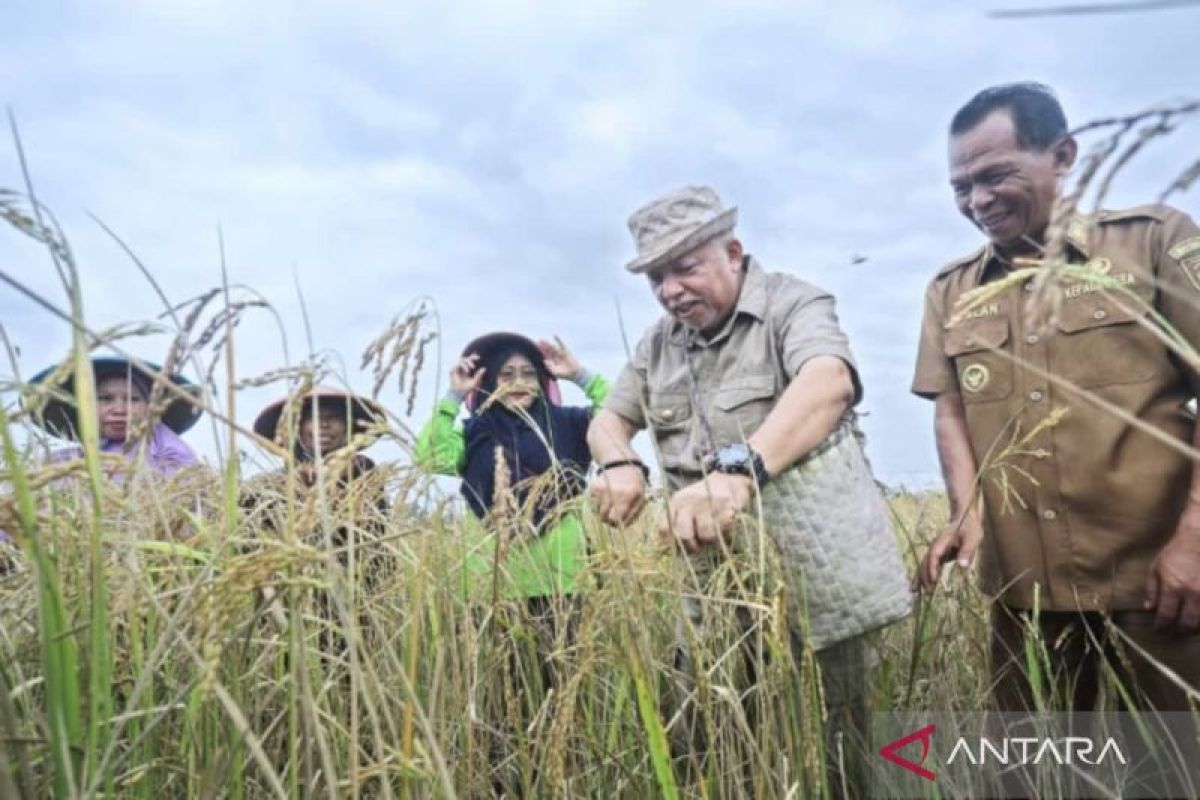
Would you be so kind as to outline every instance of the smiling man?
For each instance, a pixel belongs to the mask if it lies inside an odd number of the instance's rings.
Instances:
[[[936,402],[935,436],[951,506],[951,523],[928,550],[918,576],[924,588],[935,587],[945,562],[967,567],[979,549],[984,590],[996,596],[992,617],[993,695],[1000,710],[1029,710],[1039,705],[1026,672],[1025,632],[1036,629],[1048,649],[1059,705],[1089,710],[1097,700],[1107,662],[1139,703],[1163,710],[1187,709],[1187,694],[1158,664],[1195,686],[1200,684],[1200,481],[1186,448],[1198,439],[1192,402],[1200,386],[1191,347],[1200,340],[1200,231],[1188,216],[1161,204],[1062,219],[1064,258],[1078,270],[1053,288],[1060,297],[1049,324],[1030,306],[1034,280],[1012,277],[1013,270],[1043,256],[1059,194],[1078,152],[1061,107],[1047,86],[1023,82],[985,89],[958,111],[949,128],[950,183],[959,209],[989,240],[980,250],[943,268],[929,285],[913,391]],[[962,295],[986,284],[997,288],[994,296],[951,321]]]
[[[644,275],[666,314],[648,330],[589,430],[589,444],[601,470],[591,489],[602,517],[616,525],[632,521],[644,502],[647,472],[629,443],[638,430],[649,428],[655,439],[669,496],[659,534],[692,555],[693,574],[706,575],[735,549],[757,553],[752,536],[764,531],[778,559],[788,606],[787,628],[795,664],[803,664],[807,648],[817,651],[829,717],[831,782],[843,784],[836,764],[856,764],[858,752],[837,745],[862,728],[867,711],[870,657],[862,634],[907,615],[910,601],[906,578],[881,494],[863,457],[852,410],[863,394],[846,337],[839,327],[831,295],[791,275],[766,272],[734,236],[737,208],[725,208],[712,188],[688,187],[663,196],[633,213],[628,223],[639,253],[626,269]],[[684,755],[695,766],[704,748],[691,703],[685,713]],[[719,613],[703,604],[710,590],[698,585],[683,604],[687,620],[699,628],[704,614]],[[752,625],[752,599],[717,598],[713,608],[739,608],[739,624]],[[684,647],[681,660],[685,676],[697,667]],[[762,516],[757,519],[756,493],[761,500]]]

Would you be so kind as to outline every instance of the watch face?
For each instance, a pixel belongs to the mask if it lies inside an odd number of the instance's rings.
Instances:
[[[748,467],[751,459],[749,447],[743,443],[736,443],[724,447],[717,451],[717,464],[719,469],[744,469]]]

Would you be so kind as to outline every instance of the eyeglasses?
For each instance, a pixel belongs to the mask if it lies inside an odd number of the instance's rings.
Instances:
[[[538,376],[537,370],[532,368],[527,368],[523,369],[505,369],[500,371],[497,375],[499,381],[509,383],[519,380],[523,382],[537,382]]]

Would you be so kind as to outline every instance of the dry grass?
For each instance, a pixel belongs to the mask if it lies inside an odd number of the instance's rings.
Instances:
[[[92,787],[107,773],[120,796],[239,797],[278,796],[480,796],[499,786],[543,796],[656,796],[663,788],[648,747],[647,708],[668,729],[676,599],[695,591],[643,528],[614,533],[584,516],[595,546],[590,590],[581,599],[574,640],[561,633],[548,646],[521,604],[467,600],[455,576],[474,527],[416,511],[420,486],[396,473],[389,487],[400,499],[382,525],[335,502],[328,515],[340,520],[359,518],[351,542],[331,549],[318,515],[307,515],[300,497],[292,530],[279,532],[240,512],[230,534],[220,511],[189,517],[196,533],[182,542],[174,536],[177,509],[192,506],[197,489],[219,497],[220,483],[159,486],[154,494],[113,496],[103,516],[104,579],[108,588],[112,717],[96,752],[82,748],[73,760],[78,787]],[[760,796],[778,796],[820,784],[809,748],[821,721],[801,716],[791,675],[783,667],[765,671],[759,731],[747,727],[737,695],[736,646],[742,631],[713,623],[702,660],[712,666],[702,690],[712,698],[716,749],[707,796],[744,797],[744,765],[755,763]],[[50,791],[52,734],[47,714],[36,569],[23,553],[8,548],[9,570],[0,581],[0,666],[14,709],[4,721],[8,754],[28,764],[21,775],[36,797]],[[961,604],[949,603],[955,614],[929,627],[938,662],[912,669],[912,626],[900,625],[880,640],[884,674],[877,707],[940,705],[947,683],[930,688],[951,664],[971,692],[980,689],[979,645],[962,636]],[[52,560],[68,630],[87,630],[90,597],[87,542],[77,534],[91,514],[87,494],[36,477],[42,515],[36,536]],[[899,495],[894,502],[915,552],[945,518],[938,497]],[[770,595],[740,601],[758,612],[766,639],[778,637],[781,609]],[[547,685],[538,650],[548,650],[562,681]],[[82,641],[78,657],[83,671],[95,656]],[[11,509],[0,523],[13,530]]]

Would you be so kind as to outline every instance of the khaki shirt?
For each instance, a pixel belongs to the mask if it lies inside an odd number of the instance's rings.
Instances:
[[[1086,265],[1108,275],[1136,295],[1140,302],[1089,281],[1068,281],[1062,288],[1062,305],[1050,328],[1035,327],[1022,311],[1031,283],[1014,284],[952,327],[948,323],[963,292],[1006,277],[1008,270],[989,246],[944,268],[930,283],[912,391],[926,398],[957,392],[963,401],[971,446],[981,471],[986,539],[980,555],[984,588],[1012,606],[1052,610],[1141,608],[1150,564],[1174,530],[1187,496],[1192,466],[1186,456],[1047,376],[1056,376],[1137,418],[1178,442],[1190,443],[1196,418],[1187,405],[1196,396],[1200,381],[1154,334],[1148,309],[1156,309],[1189,343],[1200,343],[1200,231],[1188,216],[1163,205],[1075,218],[1067,230],[1067,262]],[[1067,413],[1012,453],[1011,447],[1061,409]]]
[[[792,378],[810,358],[826,355],[839,357],[852,369],[856,403],[862,394],[847,338],[838,324],[832,295],[791,275],[765,272],[750,255],[745,258],[746,274],[735,312],[719,332],[708,339],[665,314],[641,339],[632,360],[621,372],[604,406],[639,428],[651,428],[669,489],[677,490],[701,478],[703,459],[716,448],[745,440],[761,425]]]

